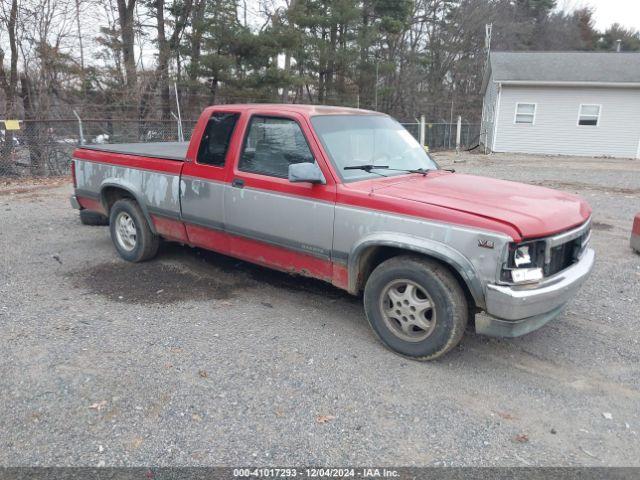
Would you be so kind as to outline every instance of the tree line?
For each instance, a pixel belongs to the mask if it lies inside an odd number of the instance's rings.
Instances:
[[[568,12],[558,11],[553,0],[6,0],[0,5],[0,118],[44,119],[73,118],[73,109],[85,118],[170,120],[176,109],[174,96],[177,89],[185,119],[195,117],[203,105],[242,102],[289,102],[356,106],[387,112],[402,120],[412,120],[423,113],[429,121],[448,121],[453,112],[468,121],[478,121],[481,99],[479,93],[486,56],[486,24],[492,24],[491,48],[497,50],[615,50],[618,39],[624,51],[640,51],[640,33],[615,25],[597,32],[589,7]]]

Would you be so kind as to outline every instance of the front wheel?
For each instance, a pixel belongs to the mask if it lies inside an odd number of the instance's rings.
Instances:
[[[399,354],[419,360],[430,360],[440,357],[457,345],[462,338],[468,319],[468,307],[464,292],[458,281],[444,265],[426,258],[403,256],[389,259],[378,266],[371,274],[366,284],[364,294],[364,305],[367,318],[373,330],[387,347]]]
[[[112,240],[117,251],[122,258],[131,262],[140,262],[148,260],[154,257],[157,253],[159,246],[159,237],[153,233],[142,211],[139,206],[134,200],[128,199],[122,199],[115,202],[111,209],[110,216],[110,231]]]

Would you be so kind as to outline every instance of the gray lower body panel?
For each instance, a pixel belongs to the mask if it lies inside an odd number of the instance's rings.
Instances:
[[[286,248],[295,250],[327,260],[331,258],[335,207],[333,203],[321,201],[250,188],[237,188],[226,184],[224,197],[225,229],[231,234],[243,236]]]
[[[182,220],[188,224],[192,224],[218,230],[224,230],[224,195],[226,183],[184,176],[181,178],[181,194]]]
[[[104,187],[110,187],[121,188],[131,193],[137,200],[145,211],[150,211],[154,209],[159,212],[166,212],[175,217],[180,215],[180,200],[179,196],[180,186],[180,180],[178,175],[166,173],[95,162],[86,161],[81,159],[74,159],[76,166],[76,177],[77,185],[75,193],[80,196],[99,199]]]

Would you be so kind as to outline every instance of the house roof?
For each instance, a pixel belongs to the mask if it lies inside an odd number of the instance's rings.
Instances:
[[[502,83],[547,84],[563,83],[574,84],[608,84],[622,86],[626,84],[636,84],[640,87],[640,53],[580,52],[500,52],[491,52],[483,83],[483,93],[485,90],[489,79],[493,74],[493,81]]]

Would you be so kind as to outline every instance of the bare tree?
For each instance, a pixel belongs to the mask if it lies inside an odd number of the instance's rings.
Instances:
[[[171,36],[167,38],[166,32],[165,5],[165,0],[155,0],[154,4],[156,17],[158,52],[157,80],[160,93],[161,109],[162,118],[166,120],[170,119],[170,100],[169,67],[171,52],[177,50],[182,35],[189,19],[193,5],[193,0],[184,0],[175,19],[175,24]]]
[[[130,92],[136,91],[137,79],[135,52],[134,45],[135,41],[134,18],[134,13],[136,5],[136,0],[117,0],[117,5],[119,17],[120,34],[122,43],[121,47],[126,76],[126,85]]]
[[[1,21],[6,27],[8,33],[10,50],[10,65],[8,75],[4,67],[5,51],[0,47],[0,85],[3,89],[5,100],[5,118],[15,118],[16,114],[16,109],[18,73],[18,51],[16,29],[17,31],[18,5],[17,0],[12,0],[9,12],[0,12],[2,15]],[[11,163],[10,153],[13,146],[13,140],[7,131],[1,151],[0,163],[3,164],[3,170],[10,173],[13,169]]]

